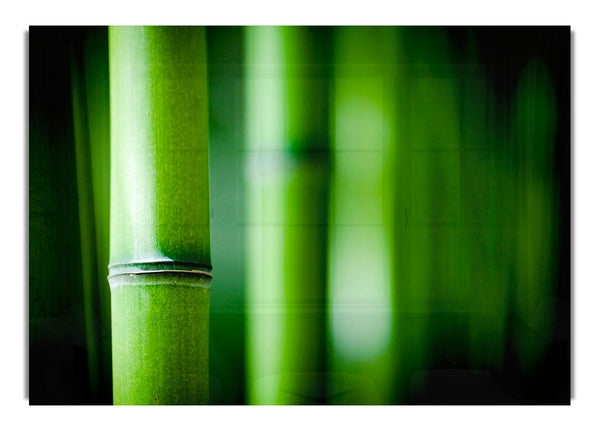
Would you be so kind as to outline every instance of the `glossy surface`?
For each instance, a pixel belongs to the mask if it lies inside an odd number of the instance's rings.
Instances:
[[[118,404],[203,404],[208,402],[208,278],[201,275],[188,275],[164,270],[174,266],[210,268],[208,169],[208,123],[204,29],[197,27],[114,27],[109,29],[111,104],[111,266],[113,373],[113,403]],[[145,271],[160,270],[164,272],[145,275],[113,275],[141,269]]]
[[[111,263],[130,262],[167,261],[172,260],[210,265],[209,199],[208,194],[208,122],[204,30],[199,27],[115,27],[109,29],[111,104]]]

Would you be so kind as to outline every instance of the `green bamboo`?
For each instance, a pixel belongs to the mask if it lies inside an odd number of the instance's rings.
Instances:
[[[95,310],[97,309],[96,292],[98,286],[97,282],[95,220],[95,215],[91,171],[92,164],[91,159],[85,91],[85,83],[82,78],[79,65],[79,59],[74,47],[71,47],[71,77],[73,113],[73,122],[75,149],[80,233],[82,281],[84,304],[89,382],[92,397],[97,398],[99,390],[99,337],[95,320]]]
[[[411,379],[415,371],[425,367],[427,332],[423,314],[425,289],[414,286],[413,275],[414,256],[412,252],[412,211],[413,195],[412,151],[411,144],[414,125],[411,115],[411,77],[413,73],[411,62],[415,56],[411,51],[417,50],[414,41],[424,39],[415,34],[416,29],[403,28],[398,30],[399,60],[396,78],[396,140],[393,145],[392,156],[395,161],[394,176],[394,230],[392,248],[392,256],[393,262],[391,275],[394,283],[393,300],[397,308],[394,331],[393,354],[398,362],[391,374],[395,387],[395,401],[401,403],[406,403],[410,401],[409,395]]]
[[[558,187],[554,172],[555,166],[554,142],[556,137],[557,113],[555,90],[546,66],[541,60],[533,59],[521,72],[515,93],[512,112],[512,134],[519,156],[520,168],[516,193],[518,197],[518,220],[516,224],[516,271],[518,287],[514,292],[515,308],[518,314],[529,327],[514,327],[513,332],[518,348],[520,366],[528,375],[532,373],[552,336],[554,317],[551,304],[553,291],[552,286],[558,261]]]
[[[332,106],[332,126],[333,167],[329,234],[330,248],[329,252],[328,317],[330,336],[328,355],[328,367],[333,376],[344,376],[343,380],[331,379],[329,394],[339,404],[388,404],[392,402],[393,381],[388,376],[399,363],[393,363],[392,346],[393,338],[391,242],[393,187],[391,150],[397,133],[394,123],[395,95],[394,71],[391,67],[396,61],[396,36],[394,28],[344,27],[334,29],[335,57],[335,88]]]
[[[455,359],[465,343],[462,331],[464,292],[461,268],[463,254],[463,236],[460,119],[460,83],[450,59],[446,32],[442,29],[403,28],[398,31],[399,57],[396,79],[397,90],[396,119],[397,139],[394,143],[394,232],[392,276],[394,280],[394,304],[397,311],[394,328],[393,353],[398,364],[393,370],[395,402],[406,403],[413,401],[422,371],[430,367],[437,367],[436,362],[444,354]]]
[[[243,135],[243,86],[239,85],[243,75],[241,64],[243,53],[242,39],[243,29],[239,27],[206,27],[210,124],[210,183],[211,211],[220,215],[211,219],[211,259],[217,273],[213,273],[210,302],[210,371],[211,379],[210,404],[244,404],[244,365],[246,360],[244,352],[245,309],[244,268],[245,257],[243,215],[242,207],[244,202],[243,183],[243,170],[239,169],[240,142]]]
[[[85,312],[88,371],[92,402],[103,402],[111,400],[110,331],[110,290],[107,278],[108,271],[109,179],[109,140],[108,33],[107,28],[94,28],[76,33],[77,39],[70,46],[70,68],[73,127],[75,146],[81,254],[82,282]]]
[[[98,295],[99,351],[102,377],[99,395],[103,402],[112,400],[111,339],[110,296],[110,287],[107,279],[109,258],[110,174],[110,127],[108,43],[108,28],[92,28],[87,31],[83,46],[83,74],[85,82],[86,102],[86,112],[88,119],[88,132],[90,149],[96,246],[96,259]]]
[[[327,253],[330,155],[329,150],[329,117],[328,113],[330,40],[327,28],[285,27],[283,33],[286,76],[286,136],[290,159],[286,167],[285,232],[285,326],[283,344],[283,369],[284,377],[278,402],[289,404],[319,404],[328,402],[325,374],[326,368],[326,331]]]
[[[262,27],[246,29],[247,53],[247,113],[248,145],[251,165],[262,164],[262,169],[253,169],[249,190],[250,246],[248,301],[251,305],[248,329],[248,393],[251,404],[316,404],[325,402],[325,329],[326,259],[329,155],[327,102],[329,91],[327,30],[302,27]]]
[[[115,404],[201,404],[208,402],[208,333],[210,266],[208,171],[208,123],[204,29],[183,27],[110,27],[109,32],[111,106],[111,171],[110,282],[112,299],[113,395]]]
[[[248,401],[252,404],[276,404],[278,396],[282,369],[282,349],[285,315],[282,309],[284,302],[284,235],[282,226],[285,210],[282,204],[285,198],[283,175],[285,141],[283,88],[284,84],[282,29],[277,27],[246,27],[244,31],[246,75],[245,88],[245,127],[247,139],[245,145],[248,150],[249,177],[247,183],[247,220],[249,225],[247,231],[247,301],[249,308],[247,319],[247,340],[246,387]]]

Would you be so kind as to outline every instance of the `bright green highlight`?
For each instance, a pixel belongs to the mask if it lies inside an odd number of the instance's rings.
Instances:
[[[319,30],[297,27],[254,27],[246,29],[246,69],[247,167],[246,176],[248,187],[248,299],[251,310],[248,317],[248,397],[251,404],[273,404],[321,403],[325,392],[325,312],[328,185],[328,112],[329,82],[322,66],[326,49],[314,49],[317,42],[322,43]]]
[[[247,397],[250,404],[276,404],[278,395],[283,353],[281,349],[283,339],[284,317],[282,306],[284,302],[284,232],[283,223],[286,209],[281,205],[284,199],[284,186],[285,162],[283,158],[284,140],[284,72],[281,66],[283,55],[282,29],[273,27],[245,27],[247,77],[245,85],[246,103],[247,156],[246,165],[247,197],[247,218],[249,225],[247,229],[247,300],[248,305],[247,336]]]
[[[187,271],[199,266],[210,267],[208,160],[208,126],[206,56],[204,29],[183,27],[110,27],[109,32],[111,106],[111,245],[110,250],[112,302],[113,394],[115,404],[203,404],[208,402],[208,278],[199,274],[189,275],[168,271],[147,275],[127,275],[128,271],[177,269]],[[159,262],[176,261],[168,268],[154,265]]]
[[[394,99],[390,90],[394,85],[392,70],[384,64],[394,59],[394,30],[389,28],[335,28],[335,84],[332,125],[333,152],[332,205],[329,217],[329,239],[330,243],[328,305],[330,345],[328,360],[330,369],[335,372],[366,377],[362,383],[351,388],[352,392],[344,403],[389,403],[389,385],[384,381],[389,372],[388,355],[392,337],[392,294],[390,274],[391,245],[389,239],[391,224],[390,152],[393,139],[393,117]],[[366,387],[376,387],[378,391],[369,391]]]
[[[111,263],[135,261],[166,261],[170,260],[210,265],[210,247],[208,181],[208,122],[204,29],[197,27],[110,27],[109,32],[110,55],[112,175],[111,192]]]

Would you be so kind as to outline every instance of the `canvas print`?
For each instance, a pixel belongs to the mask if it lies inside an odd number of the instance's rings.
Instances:
[[[30,404],[469,405],[571,404],[571,32],[569,27],[273,26],[195,26],[33,27],[28,33],[29,167],[28,394]]]

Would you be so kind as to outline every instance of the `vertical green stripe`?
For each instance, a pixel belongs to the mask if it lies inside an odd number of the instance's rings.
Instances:
[[[210,265],[210,255],[208,179],[208,122],[204,29],[193,27],[111,27],[109,31],[110,43],[111,127],[112,154],[111,207],[111,263],[172,260]]]
[[[249,138],[247,142],[248,217],[249,221],[248,299],[250,306],[248,321],[248,388],[250,402],[262,404],[312,404],[325,402],[325,314],[328,183],[329,162],[327,101],[329,96],[328,53],[326,30],[292,27],[253,27],[246,30],[247,54],[246,60],[247,130]]]
[[[392,66],[395,58],[395,37],[393,28],[350,28],[335,28],[335,90],[333,104],[333,166],[329,236],[331,247],[329,254],[329,296],[328,300],[330,343],[328,358],[330,372],[340,375],[351,376],[341,384],[347,395],[335,398],[335,403],[366,404],[390,403],[391,382],[388,377],[391,364],[392,323],[391,248],[390,236],[393,182],[390,176],[391,162],[390,153],[394,137],[394,86]]]
[[[100,331],[99,336],[102,366],[102,398],[110,401],[112,392],[111,351],[111,328],[110,287],[107,279],[109,258],[110,177],[110,102],[108,50],[108,27],[90,29],[86,34],[83,54],[90,149],[96,244],[96,257]]]
[[[328,128],[328,104],[330,84],[328,67],[330,51],[327,29],[300,27],[285,27],[283,31],[286,75],[286,135],[289,148],[286,169],[285,222],[285,323],[283,369],[286,377],[282,382],[279,401],[283,403],[306,404],[319,404],[327,401],[324,374],[326,370],[325,352],[326,342],[325,316],[327,271],[327,222],[330,166]]]
[[[73,124],[75,148],[80,232],[82,281],[87,345],[88,370],[90,389],[93,399],[97,398],[99,391],[99,374],[100,370],[99,357],[99,344],[96,317],[98,290],[96,261],[97,263],[95,221],[95,212],[92,181],[90,148],[84,76],[81,72],[80,57],[73,46],[71,52],[71,77],[73,116]]]
[[[208,172],[208,121],[204,29],[183,27],[110,27],[109,32],[111,111],[111,232],[110,264],[134,263],[127,270],[166,269],[155,262],[176,261],[169,268],[210,267]],[[114,266],[110,278],[112,293],[113,392],[115,404],[201,404],[208,402],[208,278],[174,272],[139,275],[118,275],[119,267]]]
[[[534,59],[523,70],[517,84],[513,106],[513,137],[519,150],[520,165],[518,190],[519,202],[519,218],[517,224],[517,287],[514,291],[516,311],[528,326],[526,330],[515,328],[514,333],[518,347],[520,364],[529,375],[547,346],[552,332],[553,306],[552,285],[555,279],[558,256],[557,214],[559,209],[556,183],[554,177],[554,144],[556,133],[556,104],[554,87],[546,67],[541,61]]]
[[[250,404],[275,404],[278,400],[282,369],[284,321],[284,229],[283,224],[285,213],[283,205],[285,191],[283,177],[285,173],[284,99],[283,40],[281,27],[246,27],[244,36],[246,49],[246,78],[245,83],[246,105],[245,109],[247,138],[245,145],[246,150],[247,208],[247,300],[248,304],[247,345],[247,397]]]

